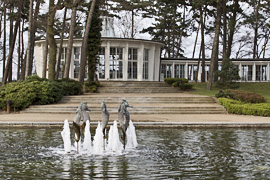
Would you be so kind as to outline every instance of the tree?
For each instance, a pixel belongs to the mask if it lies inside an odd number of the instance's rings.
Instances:
[[[55,20],[55,16],[56,12],[58,9],[62,9],[64,7],[62,3],[63,2],[62,0],[58,0],[57,4],[54,3],[54,0],[50,0],[49,3],[49,10],[47,24],[47,34],[49,49],[49,66],[48,79],[50,80],[54,80],[55,76],[56,55],[57,49],[56,42],[54,36],[54,30],[53,28]]]
[[[10,72],[12,72],[11,70],[13,54],[14,50],[15,44],[17,33],[19,27],[19,23],[21,18],[22,6],[24,1],[23,0],[19,2],[18,7],[16,21],[14,29],[14,33],[13,31],[10,37],[11,38],[10,42],[10,46],[9,53],[6,66],[4,74],[3,79],[2,85],[4,86],[7,82],[7,79],[9,75],[10,77]]]
[[[86,56],[86,51],[88,39],[88,37],[91,26],[92,19],[95,6],[96,2],[96,0],[92,0],[91,7],[88,16],[86,24],[85,32],[84,35],[81,48],[81,58],[80,63],[79,76],[79,80],[82,84],[84,82],[85,72]]]
[[[100,8],[101,4],[101,2],[102,1],[98,0],[95,7],[93,15],[92,23],[89,34],[87,48],[87,56],[88,76],[88,80],[89,82],[94,81],[95,77],[96,69],[96,67],[98,63],[98,54],[100,50],[101,40],[102,23],[102,19],[100,18],[101,12]]]
[[[82,0],[73,0],[72,9],[71,21],[70,26],[69,35],[67,51],[67,55],[65,64],[64,75],[63,77],[65,78],[69,78],[69,74],[71,59],[71,57],[73,45],[74,28],[76,19],[76,14],[78,3]]]
[[[209,76],[207,84],[207,90],[211,90],[212,88],[212,84],[214,79],[215,67],[215,62],[217,65],[218,61],[218,52],[219,38],[221,22],[222,6],[222,0],[217,0],[217,15],[216,24],[215,35],[213,43],[211,58],[211,62],[210,67]]]

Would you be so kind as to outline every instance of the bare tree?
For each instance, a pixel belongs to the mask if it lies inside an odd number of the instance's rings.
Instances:
[[[2,82],[3,87],[7,82],[7,79],[10,73],[11,68],[12,64],[12,60],[15,44],[17,33],[19,27],[19,23],[21,18],[21,13],[22,7],[24,0],[23,0],[21,1],[20,2],[18,8],[16,20],[14,31],[10,37],[11,39],[10,44],[11,42],[10,46],[8,58],[7,62],[6,67],[3,78],[3,84]]]
[[[71,61],[71,57],[73,46],[74,27],[75,26],[76,18],[76,14],[78,3],[81,1],[79,0],[73,0],[72,9],[71,21],[70,25],[69,34],[68,44],[67,51],[67,55],[65,63],[64,76],[62,77],[67,78],[69,78],[69,74]]]

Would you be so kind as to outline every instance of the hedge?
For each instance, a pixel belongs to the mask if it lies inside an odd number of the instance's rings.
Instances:
[[[224,98],[219,98],[219,103],[225,107],[229,113],[235,114],[246,115],[263,116],[270,117],[270,103],[259,103],[255,104],[249,103],[245,103],[235,100]]]
[[[216,94],[216,97],[219,98],[221,97],[228,98],[240,101],[246,103],[264,103],[266,102],[265,98],[261,95],[256,93],[253,93],[241,90],[229,90],[231,89],[224,91],[220,90],[218,94]]]
[[[24,109],[33,104],[40,105],[54,103],[59,101],[65,95],[73,95],[82,94],[82,87],[81,83],[76,81],[70,80],[50,81],[46,79],[42,79],[35,75],[35,76],[28,77],[25,81],[21,81],[10,83],[4,86],[0,90],[0,109],[6,110],[6,101],[11,99],[11,108],[16,110],[20,110]]]
[[[193,88],[193,86],[194,85],[188,84],[188,79],[182,78],[165,78],[164,81],[168,84],[173,86],[174,87],[178,87],[182,90],[189,90]]]

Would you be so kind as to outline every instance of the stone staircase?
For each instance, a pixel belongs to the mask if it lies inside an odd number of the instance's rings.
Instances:
[[[107,82],[101,82],[101,87],[99,87],[98,92],[101,93],[178,93],[181,91],[177,88],[175,88],[171,87],[165,83],[163,82],[122,82],[124,81],[109,82],[105,81]]]
[[[58,104],[44,105],[38,105],[32,106],[21,112],[21,113],[60,114],[74,114],[79,104],[84,101],[88,101],[88,105],[91,110],[90,114],[95,115],[99,117],[101,113],[100,102],[105,100],[109,112],[116,117],[118,112],[118,108],[123,99],[126,99],[133,108],[129,108],[129,112],[134,115],[139,114],[141,115],[154,114],[222,114],[227,113],[224,107],[216,103],[212,97],[196,95],[192,95],[181,92],[179,89],[170,87],[166,84],[161,82],[101,82],[102,87],[99,89],[99,93],[91,93],[75,96],[65,96]]]

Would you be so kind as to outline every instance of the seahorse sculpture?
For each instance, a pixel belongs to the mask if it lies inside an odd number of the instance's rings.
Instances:
[[[76,111],[76,116],[74,117],[73,124],[73,128],[75,132],[75,141],[78,143],[80,139],[82,134],[84,134],[85,127],[86,125],[86,121],[89,120],[90,122],[90,117],[87,111],[91,111],[90,110],[88,107],[87,102],[82,102],[79,106]],[[78,148],[77,146],[77,150],[78,152]]]
[[[126,131],[129,125],[130,117],[129,111],[126,109],[129,107],[133,108],[133,106],[130,106],[126,100],[124,99],[123,98],[122,102],[119,107],[118,112],[118,118],[120,126],[121,129],[123,134],[122,138],[124,146],[125,149],[126,134]]]
[[[109,112],[107,110],[106,105],[104,101],[102,101],[101,104],[101,108],[102,112],[101,119],[102,119],[101,123],[103,135],[104,144],[103,142],[104,146],[104,151],[105,149],[105,139],[106,137],[105,130],[109,120]]]

